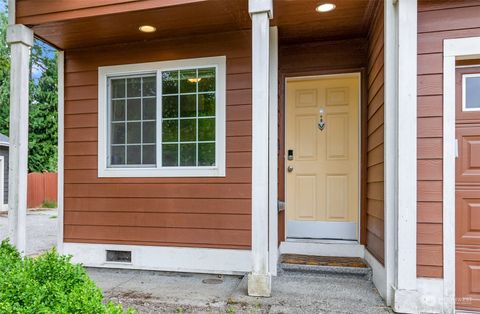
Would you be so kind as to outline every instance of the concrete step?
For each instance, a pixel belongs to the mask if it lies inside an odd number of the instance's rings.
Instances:
[[[289,254],[289,255],[281,255],[279,268],[281,275],[295,275],[306,274],[304,275],[315,274],[330,275],[344,277],[352,277],[361,278],[367,280],[371,280],[372,276],[372,269],[363,259],[357,258],[331,257],[315,256],[297,255]]]

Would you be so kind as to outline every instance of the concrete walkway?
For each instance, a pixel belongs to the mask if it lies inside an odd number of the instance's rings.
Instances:
[[[47,209],[43,210],[39,210],[29,211],[27,214],[27,244],[26,255],[37,255],[52,248],[56,245],[57,237],[56,239],[57,229],[57,213],[56,209]],[[8,218],[6,212],[0,212],[0,241],[8,237]]]
[[[364,313],[372,314],[391,313],[390,309],[385,306],[381,298],[371,282],[362,278],[331,275],[296,273],[286,273],[273,279],[273,294],[271,298],[254,298],[246,296],[246,280],[239,276],[225,276],[144,271],[97,269],[91,268],[87,269],[92,279],[103,289],[106,298],[137,309],[138,313],[335,313],[353,313],[357,314]]]

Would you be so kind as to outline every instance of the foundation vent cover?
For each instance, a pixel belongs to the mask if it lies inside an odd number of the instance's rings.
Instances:
[[[106,253],[106,261],[109,262],[131,263],[131,255],[132,257],[131,251],[123,251],[111,250],[107,250]]]

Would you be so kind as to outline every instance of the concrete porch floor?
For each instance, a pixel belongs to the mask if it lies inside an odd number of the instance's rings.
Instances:
[[[385,305],[371,281],[360,278],[332,275],[300,273],[286,273],[273,278],[273,293],[271,298],[253,298],[246,295],[246,280],[239,276],[224,276],[197,274],[189,274],[162,272],[89,268],[88,273],[104,292],[105,298],[137,309],[138,313],[367,313],[372,314],[393,312]],[[211,280],[221,279],[222,283],[210,284],[203,282]]]

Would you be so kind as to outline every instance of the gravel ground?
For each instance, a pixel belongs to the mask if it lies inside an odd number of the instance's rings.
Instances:
[[[26,255],[37,255],[52,248],[56,245],[57,221],[57,209],[47,209],[45,210],[37,210],[29,211],[27,215],[27,244]],[[8,237],[8,218],[6,212],[0,212],[0,241]]]

